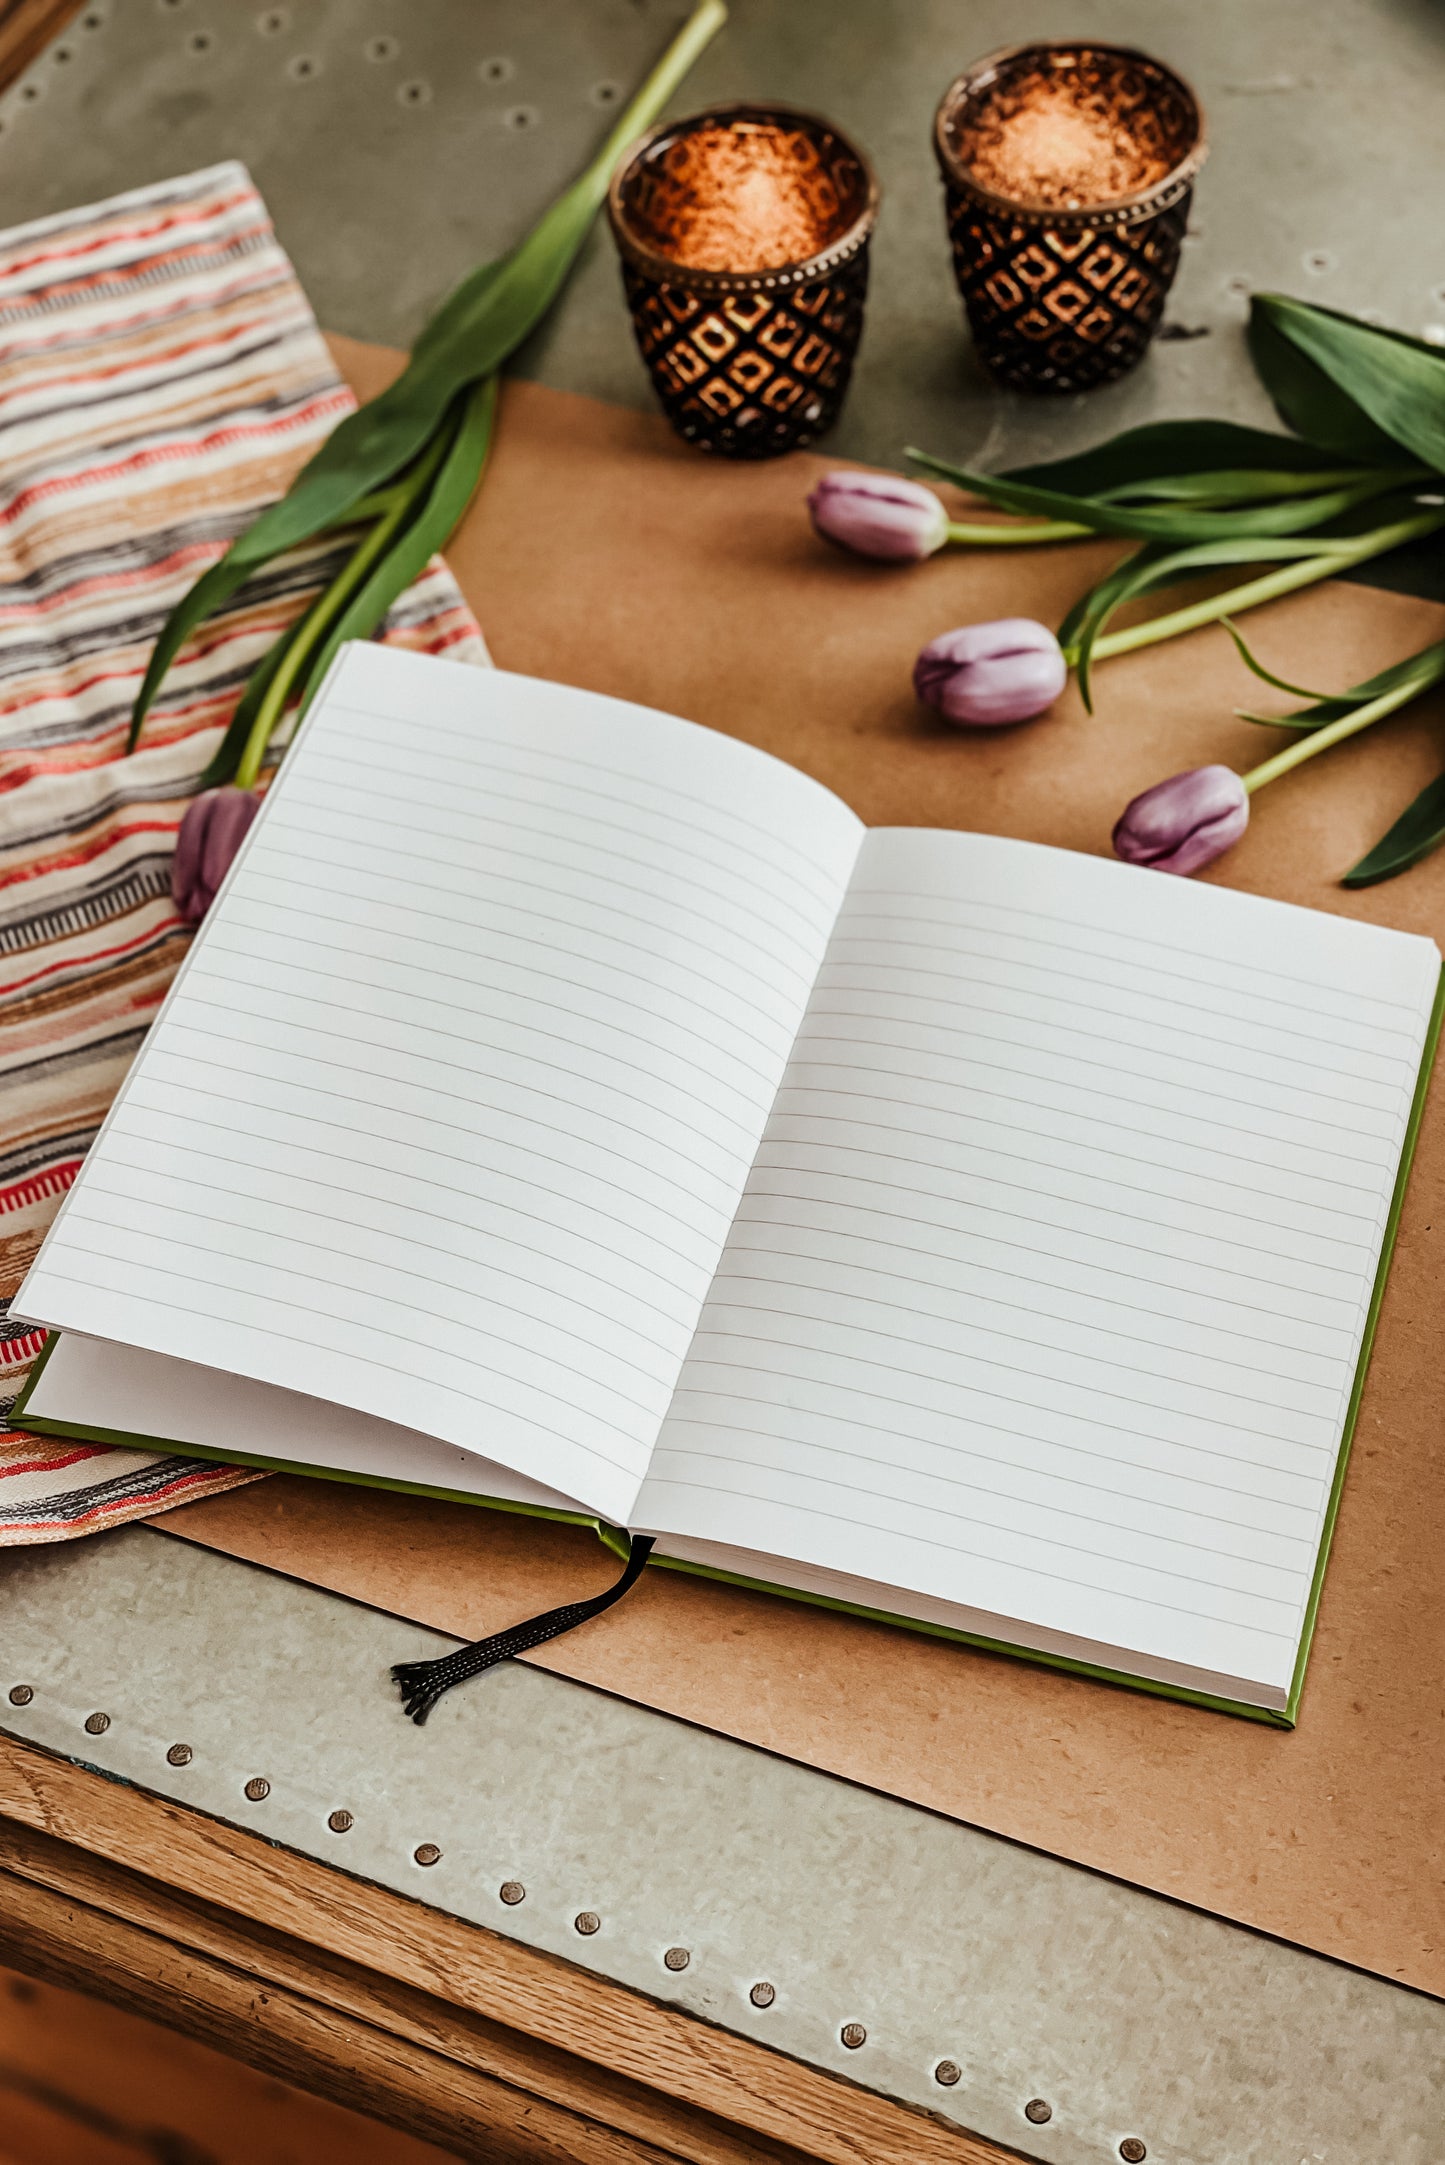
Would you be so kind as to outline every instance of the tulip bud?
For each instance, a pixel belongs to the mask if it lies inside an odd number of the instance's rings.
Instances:
[[[1042,624],[1028,619],[1004,619],[967,626],[941,635],[922,650],[915,664],[913,679],[916,696],[951,721],[962,726],[992,726],[1017,723],[1041,714],[1052,704],[1067,683],[1068,668],[1056,637]]]
[[[260,799],[251,791],[228,787],[201,792],[189,805],[180,826],[172,870],[172,895],[179,911],[189,922],[198,923],[214,898],[259,808]]]
[[[1181,773],[1143,792],[1129,803],[1111,836],[1116,854],[1127,862],[1183,875],[1192,874],[1231,847],[1244,832],[1249,820],[1249,796],[1238,773],[1216,763]]]
[[[824,476],[811,493],[807,504],[817,533],[861,555],[892,561],[918,561],[938,551],[948,540],[949,520],[942,502],[930,489],[901,477],[865,472],[840,471]]]

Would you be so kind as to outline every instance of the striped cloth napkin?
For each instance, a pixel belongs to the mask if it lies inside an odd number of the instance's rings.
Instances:
[[[190,641],[168,679],[134,757],[123,756],[130,707],[154,639],[174,602],[353,406],[246,170],[231,163],[0,233],[0,1295],[0,1405],[7,1416],[43,1339],[7,1318],[14,1293],[164,994],[189,937],[169,898],[175,829],[253,663],[340,563],[340,551],[323,541],[271,566]],[[5,1429],[0,1435],[0,1545],[68,1539],[264,1475],[173,1456],[62,1443]],[[485,664],[483,636],[439,558],[393,609],[383,636],[391,643]]]

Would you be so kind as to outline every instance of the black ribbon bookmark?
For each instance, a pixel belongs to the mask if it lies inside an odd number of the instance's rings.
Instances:
[[[633,1537],[624,1573],[611,1588],[589,1599],[561,1606],[435,1659],[394,1665],[391,1674],[400,1688],[406,1715],[421,1726],[441,1696],[454,1686],[561,1635],[603,1613],[625,1595],[639,1578],[655,1544],[651,1538]]]

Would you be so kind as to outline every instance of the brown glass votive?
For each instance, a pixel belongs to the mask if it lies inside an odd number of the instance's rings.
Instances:
[[[1021,390],[1071,393],[1113,381],[1138,363],[1158,325],[1178,263],[1195,178],[1207,152],[1203,111],[1190,86],[1161,63],[1129,48],[1075,40],[1010,48],[979,61],[949,87],[936,113],[935,146],[943,176],[955,273],[981,360],[1000,381]]]
[[[678,434],[701,449],[744,460],[771,457],[811,442],[832,425],[843,401],[861,329],[878,188],[865,157],[827,121],[788,106],[738,103],[665,124],[645,136],[611,183],[609,210],[637,341],[665,412]]]

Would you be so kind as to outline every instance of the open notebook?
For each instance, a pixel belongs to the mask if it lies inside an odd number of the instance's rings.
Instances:
[[[1438,1011],[1440,956],[1430,941],[1028,843],[955,832],[866,828],[824,787],[741,742],[619,701],[361,645],[338,659],[16,1303],[27,1318],[60,1329],[22,1409],[27,1426],[436,1490],[656,1534],[659,1557],[1284,1721],[1292,1717]]]

